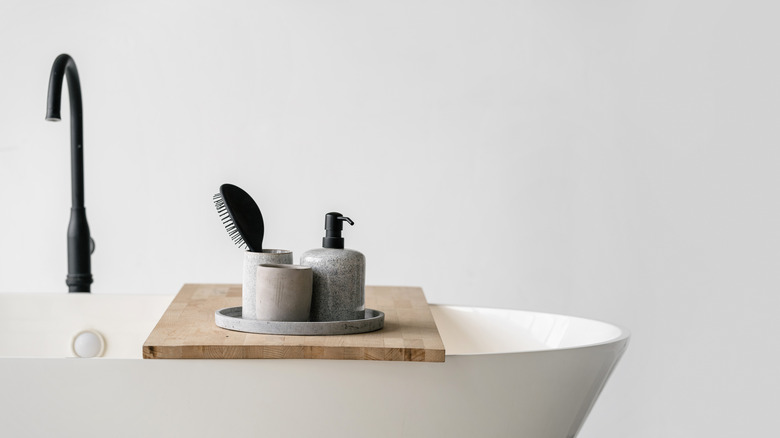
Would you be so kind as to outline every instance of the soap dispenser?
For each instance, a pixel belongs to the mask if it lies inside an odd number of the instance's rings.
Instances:
[[[363,254],[357,251],[344,248],[344,239],[341,234],[344,222],[354,225],[352,220],[337,212],[330,212],[325,215],[325,228],[326,234],[323,239],[322,248],[313,249],[304,253],[301,257],[300,265],[312,267],[313,279],[312,301],[310,315],[310,321],[343,321],[361,319],[365,318],[364,292],[365,288],[365,258]]]

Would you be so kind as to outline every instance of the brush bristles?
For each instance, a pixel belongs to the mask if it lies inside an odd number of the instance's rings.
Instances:
[[[221,194],[214,194],[213,200],[219,216],[226,230],[233,241],[239,248],[248,247],[236,226],[227,209],[227,207]]]

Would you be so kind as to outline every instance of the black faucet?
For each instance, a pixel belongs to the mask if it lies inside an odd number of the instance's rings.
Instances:
[[[79,76],[74,60],[68,54],[61,54],[55,60],[52,67],[49,83],[46,120],[51,121],[61,121],[60,113],[63,78],[67,76],[70,106],[71,128],[71,153],[72,203],[70,221],[68,228],[68,274],[65,280],[70,292],[90,292],[90,285],[93,281],[91,271],[91,254],[94,250],[94,241],[91,239],[84,204],[83,130],[82,113],[82,103]]]

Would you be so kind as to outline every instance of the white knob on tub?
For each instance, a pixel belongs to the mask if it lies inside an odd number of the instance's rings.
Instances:
[[[105,348],[105,339],[97,330],[85,330],[75,335],[72,341],[72,351],[77,357],[86,358],[99,357],[103,355]]]

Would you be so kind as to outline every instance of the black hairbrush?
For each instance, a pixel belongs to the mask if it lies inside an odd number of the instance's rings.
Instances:
[[[213,199],[218,213],[230,237],[239,248],[246,247],[249,251],[262,252],[262,242],[264,235],[264,222],[260,209],[250,195],[240,188],[231,184],[222,184],[220,188],[220,193],[214,195]]]

